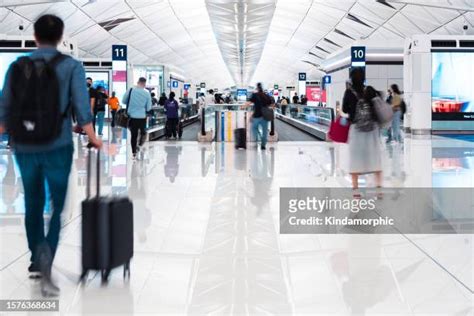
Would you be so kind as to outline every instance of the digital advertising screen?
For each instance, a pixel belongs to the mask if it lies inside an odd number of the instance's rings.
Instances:
[[[6,74],[10,65],[20,57],[29,54],[29,52],[0,52],[0,93],[3,88]]]
[[[322,90],[320,86],[307,86],[306,89],[306,95],[308,102],[309,105],[318,105],[326,102],[326,91]]]
[[[432,52],[432,80],[431,84],[432,90],[431,94],[432,104],[432,120],[474,120],[474,51],[456,51],[448,52],[444,51],[442,52]]]
[[[247,101],[247,89],[237,89],[237,100],[240,101]]]

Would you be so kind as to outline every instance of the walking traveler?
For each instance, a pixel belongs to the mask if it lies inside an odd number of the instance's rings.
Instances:
[[[206,97],[206,106],[208,106],[212,104],[216,104],[214,93],[213,89],[210,89],[208,92],[207,96]]]
[[[354,68],[351,72],[351,89],[346,89],[343,99],[343,112],[349,115],[349,119],[352,123],[349,130],[349,172],[352,177],[352,187],[354,191],[354,197],[360,197],[360,193],[357,192],[358,188],[358,177],[362,174],[374,173],[376,178],[376,186],[381,188],[382,184],[381,150],[379,129],[374,108],[371,100],[377,96],[376,91],[371,87],[364,88],[365,74],[364,69],[358,68]]]
[[[293,103],[294,104],[298,104],[299,102],[299,98],[296,92],[295,93],[292,99]]]
[[[151,94],[152,102],[152,106],[157,106],[159,103],[158,99],[156,98],[156,94],[152,92]]]
[[[100,85],[97,89],[94,110],[93,114],[94,116],[94,123],[97,122],[98,128],[98,135],[101,136],[103,135],[103,130],[105,115],[106,108],[108,96],[105,93],[105,89],[101,86]]]
[[[392,140],[396,142],[401,142],[401,126],[402,108],[401,110],[403,100],[398,85],[392,83],[390,90],[391,90],[392,98],[391,103],[393,111],[392,126],[391,131],[392,129]]]
[[[109,98],[108,103],[111,115],[111,127],[114,128],[115,126],[115,117],[117,112],[120,107],[120,103],[118,97],[117,99],[116,94],[114,90],[112,93],[112,96]]]
[[[301,98],[301,104],[303,105],[307,105],[308,100],[306,96],[307,95],[302,95]]]
[[[284,97],[283,97],[280,104],[281,106],[281,111],[282,115],[286,115],[287,108],[288,106],[288,102],[286,98]]]
[[[178,103],[175,99],[175,93],[171,92],[168,99],[165,104],[166,118],[167,116],[166,126],[165,131],[166,129],[166,138],[169,139],[172,135],[176,140],[177,136],[177,131],[179,120],[179,107]]]
[[[166,94],[163,92],[160,97],[158,103],[160,106],[164,106],[167,99]]]
[[[92,123],[92,117],[87,87],[84,81],[85,73],[81,62],[58,52],[57,47],[63,38],[64,22],[54,15],[43,15],[34,24],[34,36],[38,48],[28,57],[22,57],[12,64],[7,73],[0,102],[0,132],[7,128],[13,139],[13,149],[22,179],[24,190],[25,214],[25,223],[28,247],[31,252],[29,272],[41,278],[41,291],[44,296],[55,296],[59,294],[59,289],[51,280],[51,268],[58,245],[61,226],[61,214],[64,206],[73,156],[72,121],[71,114],[73,109],[78,123],[89,138],[90,144],[100,149],[102,143],[95,135]],[[52,202],[52,212],[47,233],[44,232],[44,206],[47,200]],[[47,185],[49,195],[44,191]]]
[[[260,135],[261,143],[261,149],[265,151],[268,135],[268,125],[270,121],[264,117],[264,111],[268,110],[268,109],[272,103],[269,96],[263,92],[262,84],[258,83],[256,92],[251,95],[250,101],[246,103],[246,106],[254,105],[254,111],[252,117],[252,132],[257,142]]]
[[[138,151],[145,141],[146,137],[146,121],[147,113],[151,110],[152,104],[151,94],[145,89],[146,85],[146,80],[144,77],[140,77],[137,83],[136,87],[130,88],[124,96],[122,101],[127,107],[127,111],[129,118],[129,126],[131,134],[131,144],[133,159],[136,159]],[[138,137],[140,133],[140,139]]]
[[[93,86],[93,80],[91,77],[87,77],[86,80],[87,87],[89,96],[89,101],[91,113],[93,113],[96,100],[96,97],[97,91]],[[95,126],[94,127],[95,129]]]
[[[385,101],[390,105],[392,105],[392,101],[393,97],[391,89],[388,89],[387,92],[387,97]],[[386,143],[390,143],[392,140],[392,128],[391,126],[387,128],[387,138]]]

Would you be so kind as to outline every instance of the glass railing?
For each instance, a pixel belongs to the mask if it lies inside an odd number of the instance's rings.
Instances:
[[[285,110],[281,107],[277,109],[277,113],[284,115],[311,125],[316,125],[329,127],[331,123],[335,117],[333,108],[324,107],[320,107],[297,104],[289,104]]]
[[[166,112],[163,106],[154,106],[147,116],[147,129],[155,129],[164,128],[166,123]],[[179,106],[178,115],[182,120],[186,120],[198,114],[197,106],[193,104],[180,104]]]

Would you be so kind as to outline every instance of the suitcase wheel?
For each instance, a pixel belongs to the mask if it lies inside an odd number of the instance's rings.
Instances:
[[[129,261],[124,264],[123,274],[123,278],[126,279],[130,279],[130,261]]]
[[[80,277],[79,282],[84,284],[86,281],[88,273],[88,270],[83,270]]]
[[[106,270],[101,270],[101,279],[103,284],[105,284],[109,281],[108,280],[110,273],[110,269],[104,269]]]

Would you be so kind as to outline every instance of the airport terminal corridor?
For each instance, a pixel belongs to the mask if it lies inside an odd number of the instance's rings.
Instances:
[[[30,315],[91,316],[119,315],[212,316],[474,316],[474,0],[1,0],[0,5],[0,316]]]

